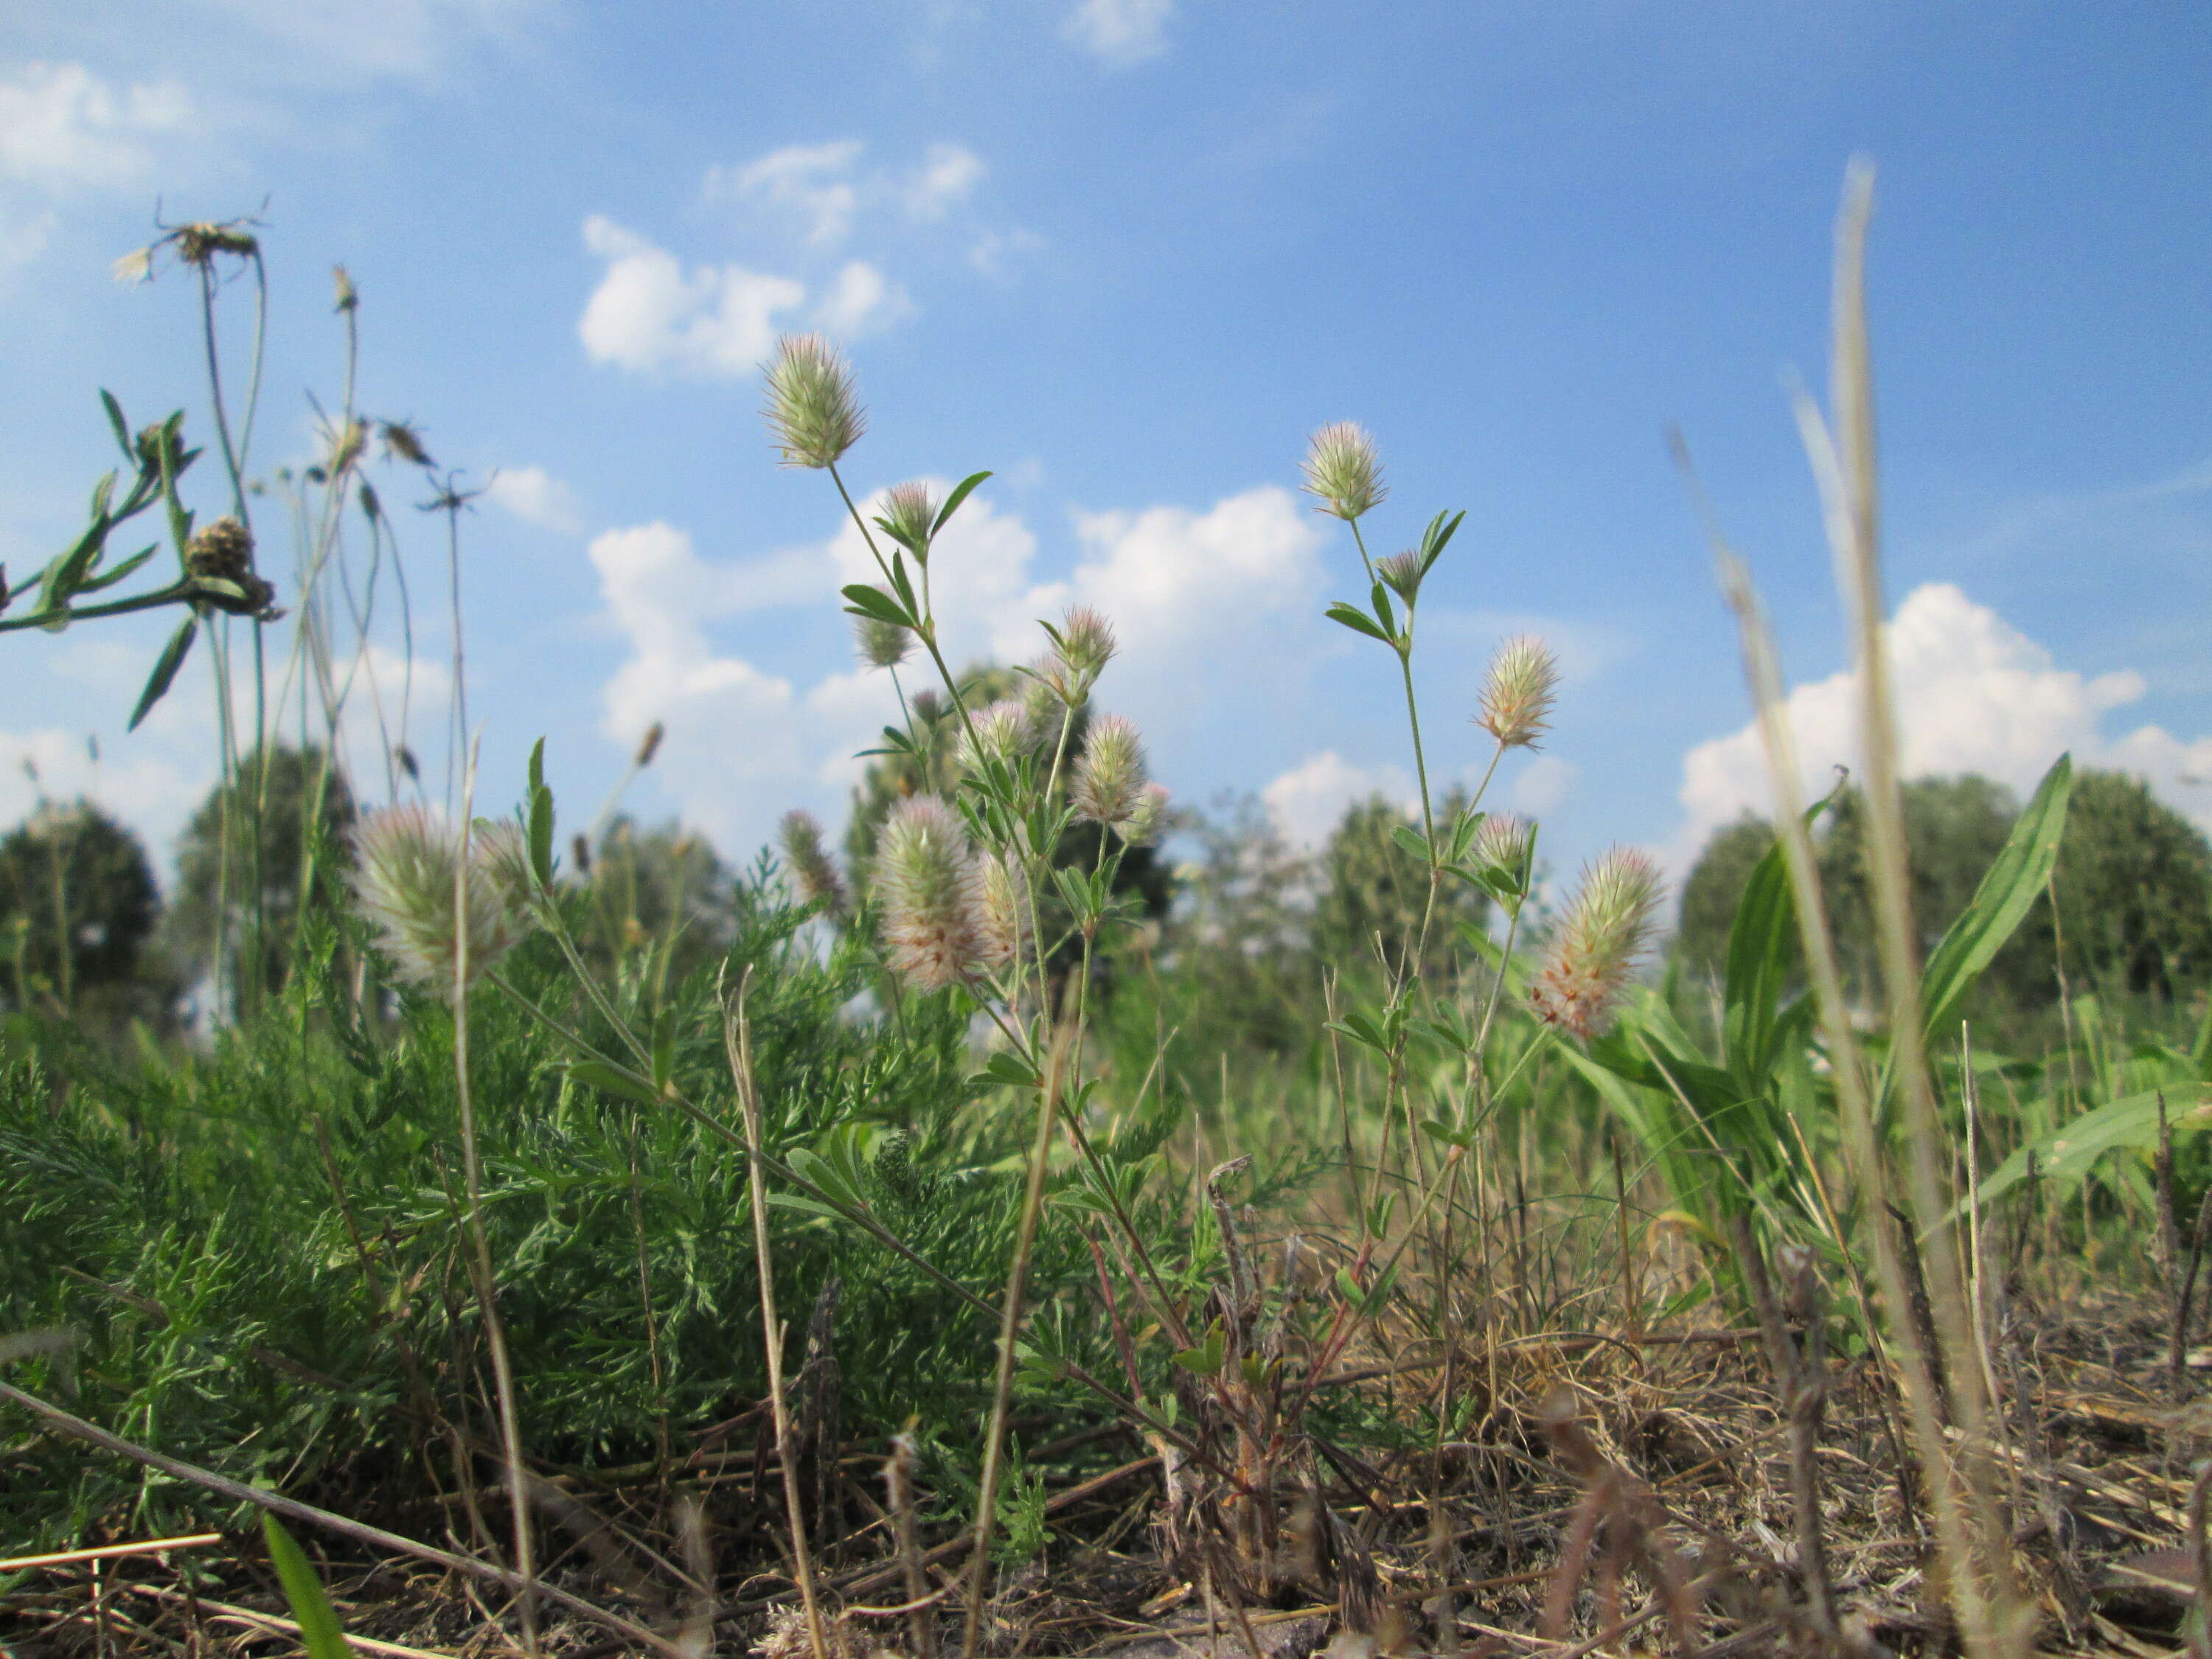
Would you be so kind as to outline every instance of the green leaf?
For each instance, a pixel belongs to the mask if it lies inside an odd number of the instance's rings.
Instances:
[[[1776,1017],[1783,988],[1797,960],[1796,910],[1784,848],[1778,837],[1756,864],[1732,921],[1725,964],[1723,1000],[1723,1051],[1732,1071],[1747,1086],[1758,1087],[1772,1056]]]
[[[848,603],[845,608],[850,613],[891,623],[912,629],[917,629],[914,618],[902,608],[892,596],[874,586],[864,583],[846,586],[841,592]]]
[[[983,1068],[971,1078],[971,1083],[1003,1085],[1035,1090],[1042,1085],[1042,1079],[1036,1069],[1011,1051],[1000,1050],[992,1054]]]
[[[2072,778],[2070,755],[2062,755],[2048,771],[1969,903],[1931,952],[1921,979],[1924,1029],[1932,1037],[1951,1031],[1958,1006],[1996,954],[2011,937],[2051,878],[2064,830]]]
[[[134,731],[167,692],[189,653],[199,625],[197,617],[187,616],[165,645],[125,729]]]
[[[555,805],[552,793],[544,782],[544,752],[545,738],[541,735],[533,746],[528,765],[528,814],[527,832],[532,868],[540,886],[550,892],[553,880],[553,847],[555,830]]]
[[[75,590],[79,593],[96,592],[114,586],[134,574],[154,557],[156,547],[148,547],[119,564],[82,580]]]
[[[905,556],[902,552],[894,551],[891,574],[897,597],[908,616],[920,616],[921,608],[908,570]]]
[[[1357,632],[1387,644],[1395,645],[1395,639],[1365,613],[1346,602],[1339,601],[1331,605],[1325,613],[1329,618]]]
[[[307,1557],[270,1512],[262,1512],[263,1528],[269,1552],[288,1601],[299,1625],[301,1644],[311,1659],[351,1659],[342,1626]]]
[[[1450,514],[1448,523],[1446,512],[1440,512],[1431,521],[1424,534],[1420,550],[1422,574],[1425,577],[1449,542],[1466,516],[1464,511]]]
[[[581,1060],[568,1062],[566,1069],[571,1077],[590,1086],[648,1104],[659,1104],[660,1097],[645,1081],[603,1061],[593,1060]]]
[[[932,538],[945,526],[955,512],[979,485],[994,475],[987,470],[969,476],[955,487],[940,509],[932,527]]]
[[[99,394],[112,430],[127,464],[137,467],[139,461],[126,419],[116,398],[106,390],[101,389]]]
[[[1393,842],[1425,867],[1431,860],[1431,851],[1429,842],[1422,833],[1409,824],[1400,823],[1392,825],[1391,834]]]
[[[2117,1099],[2073,1118],[2041,1139],[2018,1149],[1984,1180],[1978,1196],[1984,1205],[2027,1178],[2028,1161],[2033,1157],[2039,1177],[2069,1182],[2080,1182],[2107,1152],[2133,1151],[2148,1155],[2157,1150],[2160,1093],[2166,1094],[2169,1132],[2177,1139],[2200,1134],[2212,1125],[2212,1105],[2189,1105],[2176,1090],[2153,1090]]]
[[[847,1219],[843,1212],[825,1203],[806,1196],[780,1192],[770,1192],[766,1194],[766,1201],[772,1207],[787,1209],[811,1216],[839,1220]]]
[[[1394,645],[1398,642],[1398,632],[1394,611],[1388,592],[1382,582],[1377,581],[1372,585],[1371,596],[1375,616],[1385,631],[1384,637]]]

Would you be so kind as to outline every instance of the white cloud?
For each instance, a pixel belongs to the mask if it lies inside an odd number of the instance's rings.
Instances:
[[[567,483],[537,466],[499,469],[484,491],[489,499],[526,523],[564,534],[579,533],[584,526],[574,490]]]
[[[1162,55],[1166,50],[1164,30],[1176,9],[1176,0],[1083,0],[1064,19],[1063,32],[1068,39],[1114,67],[1127,67]]]
[[[58,197],[82,190],[123,191],[142,186],[152,174],[159,146],[191,129],[193,118],[192,101],[184,88],[172,80],[115,88],[77,63],[33,63],[0,80],[0,175]]]
[[[1570,801],[1579,769],[1571,763],[1554,756],[1536,756],[1514,778],[1510,792],[1510,805],[1520,814],[1540,820],[1560,811]]]
[[[954,206],[968,198],[988,170],[976,153],[954,143],[939,143],[930,145],[920,167],[916,168],[907,185],[904,194],[907,210],[915,219],[925,221],[940,219]]]
[[[842,266],[812,313],[819,325],[841,339],[854,339],[886,327],[911,313],[914,307],[903,289],[890,283],[878,268],[864,261],[854,260]]]
[[[1034,571],[1039,540],[1019,514],[972,497],[940,538],[932,560],[933,597],[947,659],[957,669],[982,656],[1009,663],[1035,657],[1046,643],[1036,623],[1079,599],[1097,605],[1114,620],[1123,649],[1100,690],[1103,704],[1138,720],[1171,787],[1177,760],[1201,734],[1194,710],[1228,722],[1260,719],[1285,682],[1285,631],[1316,609],[1323,533],[1285,490],[1270,486],[1223,499],[1204,512],[1174,507],[1077,515],[1078,557],[1066,578],[1041,581]],[[835,813],[858,766],[852,757],[896,711],[888,676],[841,670],[804,687],[717,649],[708,631],[714,622],[778,605],[830,605],[841,584],[878,579],[873,559],[849,522],[829,540],[731,564],[702,559],[687,533],[663,523],[606,532],[590,544],[607,610],[631,653],[604,691],[605,733],[625,745],[656,718],[667,723],[666,750],[655,773],[687,816],[740,856],[761,843],[778,812],[796,803]]]
[[[2121,769],[2136,774],[2201,825],[2212,827],[2212,792],[2193,781],[2212,777],[2212,735],[2184,740],[2152,724],[2114,738],[2103,730],[2106,715],[2145,695],[2143,677],[2129,670],[2093,678],[2057,667],[2049,651],[1950,584],[1928,584],[1914,590],[1899,605],[1887,629],[1899,714],[1902,771],[1906,777],[1978,773],[2006,784],[2024,796],[2061,752],[2071,751],[2077,764]],[[1757,726],[1753,721],[1729,735],[1698,744],[1686,754],[1680,797],[1686,817],[1669,851],[1672,863],[1686,868],[1711,832],[1746,811],[1768,813],[1771,802]],[[1808,798],[1824,793],[1838,764],[1858,769],[1856,673],[1846,671],[1790,690],[1788,703]]]
[[[1378,794],[1395,804],[1412,818],[1419,811],[1419,794],[1414,778],[1402,767],[1390,763],[1363,765],[1348,761],[1333,749],[1315,753],[1264,787],[1260,796],[1287,844],[1303,850],[1311,850],[1324,843],[1351,807]]]
[[[790,214],[805,224],[805,240],[818,246],[836,246],[850,234],[860,193],[851,175],[865,148],[860,140],[846,139],[817,144],[786,146],[739,167],[710,166],[704,189],[708,200],[757,204]]]
[[[735,264],[696,266],[688,273],[674,255],[603,216],[587,218],[583,231],[586,249],[609,263],[579,322],[579,336],[591,358],[635,371],[735,377],[751,374],[774,346],[778,313],[797,310],[807,297],[804,285],[791,278],[754,272]]]

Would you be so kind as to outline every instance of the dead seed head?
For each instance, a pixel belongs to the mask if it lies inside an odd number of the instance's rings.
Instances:
[[[1079,817],[1107,825],[1124,824],[1136,811],[1146,781],[1144,750],[1136,726],[1124,716],[1109,714],[1094,722],[1086,736],[1084,750],[1070,787],[1070,804]]]
[[[963,981],[983,956],[979,869],[965,827],[953,809],[936,796],[917,794],[894,806],[878,838],[875,884],[883,903],[883,940],[890,968],[912,988],[927,994]]]
[[[866,432],[866,416],[858,403],[850,371],[839,353],[818,333],[782,337],[774,358],[764,367],[769,398],[763,411],[785,465],[820,469],[834,465]]]
[[[357,834],[355,891],[364,915],[378,927],[380,945],[403,978],[424,988],[453,994],[463,925],[468,939],[468,985],[472,985],[526,934],[527,852],[516,825],[484,823],[469,839],[465,880],[460,879],[464,839],[458,825],[418,804],[385,808],[366,818]],[[465,915],[457,914],[457,887],[465,892]]]
[[[1322,428],[1313,434],[1303,468],[1305,490],[1319,498],[1318,510],[1352,522],[1385,500],[1388,492],[1374,439],[1355,422],[1338,422]]]
[[[1528,993],[1531,1006],[1540,1018],[1584,1042],[1603,1032],[1638,959],[1650,943],[1663,887],[1656,863],[1640,850],[1615,848],[1584,869],[1581,882]]]
[[[911,631],[897,623],[881,618],[863,616],[856,617],[854,629],[856,650],[860,660],[868,666],[881,669],[893,669],[906,660],[914,647]]]
[[[1536,747],[1536,738],[1544,732],[1554,702],[1559,674],[1556,656],[1544,641],[1534,635],[1518,635],[1502,642],[1492,659],[1482,691],[1476,721],[1505,747]]]
[[[410,421],[386,421],[379,423],[378,431],[386,457],[428,469],[434,468],[434,464],[423,445],[419,433]]]
[[[649,766],[654,759],[665,735],[665,728],[663,721],[656,720],[650,725],[642,737],[634,760],[634,767],[641,770]]]
[[[275,588],[255,572],[252,561],[253,542],[250,532],[236,519],[225,515],[196,533],[186,544],[184,563],[186,573],[204,584],[194,597],[228,614],[273,619]]]
[[[848,898],[842,878],[825,850],[821,826],[812,816],[801,809],[786,813],[780,824],[779,839],[792,879],[803,902],[818,902],[826,913],[841,918],[848,908]]]
[[[341,313],[356,310],[358,306],[357,289],[346,267],[341,264],[332,266],[334,311]]]

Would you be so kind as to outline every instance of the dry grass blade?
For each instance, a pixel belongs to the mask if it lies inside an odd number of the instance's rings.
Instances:
[[[725,1001],[725,1041],[743,1115],[748,1155],[748,1181],[754,1231],[767,1372],[794,1563],[813,1659],[829,1659],[830,1653],[818,1603],[800,1500],[800,1477],[783,1380],[782,1330],[776,1310],[762,1151],[763,1125],[744,1002],[751,979],[750,968],[739,984],[734,1000]]]
[[[1873,169],[1860,161],[1849,170],[1837,229],[1832,380],[1833,433],[1803,394],[1796,399],[1799,423],[1823,498],[1838,580],[1851,613],[1877,950],[1887,1002],[1890,1076],[1904,1103],[1908,1140],[1907,1182],[1941,1352],[1927,1352],[1917,1339],[1908,1346],[1907,1364],[1915,1370],[1912,1409],[1936,1503],[1956,1609],[1970,1646],[1978,1655],[2023,1655],[2032,1640],[2037,1615],[2017,1586],[1988,1449],[1996,1412],[1975,1364],[1976,1337],[1948,1217],[1949,1159],[1925,1051],[1893,692],[1886,641],[1879,540],[1879,490],[1864,279],[1867,232],[1873,205]],[[1954,1471],[1941,1437],[1936,1394],[1940,1389],[1955,1405],[1966,1437],[1962,1469]]]

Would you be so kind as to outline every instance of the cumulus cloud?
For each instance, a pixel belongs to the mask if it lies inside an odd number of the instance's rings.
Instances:
[[[986,173],[985,164],[975,152],[957,144],[939,143],[930,145],[921,165],[913,173],[903,191],[906,208],[911,216],[924,221],[941,218],[954,206],[968,199]]]
[[[933,594],[946,656],[956,668],[984,656],[1009,663],[1035,657],[1046,642],[1036,623],[1075,601],[1094,603],[1113,617],[1123,649],[1100,695],[1144,726],[1164,773],[1194,736],[1197,707],[1229,720],[1252,718],[1280,684],[1284,613],[1316,610],[1322,532],[1286,490],[1271,486],[1224,498],[1204,511],[1175,507],[1076,515],[1077,559],[1063,578],[1038,579],[1038,538],[1020,514],[972,497],[940,538],[932,563]],[[606,532],[590,544],[608,613],[631,650],[604,692],[605,733],[625,745],[656,718],[668,726],[659,779],[686,814],[735,853],[759,844],[777,814],[797,801],[833,812],[859,765],[851,758],[897,710],[889,677],[850,669],[803,687],[717,647],[708,631],[715,622],[777,605],[828,605],[842,584],[878,579],[873,559],[849,522],[828,540],[732,563],[706,560],[685,532],[662,523]]]
[[[586,248],[608,264],[579,321],[579,336],[591,358],[637,372],[732,377],[750,375],[769,353],[778,330],[777,317],[803,306],[807,289],[795,279],[752,271],[736,264],[696,266],[688,271],[673,254],[602,216],[587,218],[583,232]]]
[[[842,339],[856,338],[890,325],[910,313],[913,305],[902,289],[890,283],[880,269],[866,262],[854,260],[842,267],[812,313],[817,325]]]
[[[2197,781],[2212,777],[2212,735],[2185,740],[2153,724],[2113,737],[2105,730],[2106,715],[2145,695],[2146,681],[2131,670],[2092,678],[2057,666],[2049,650],[1950,584],[1927,584],[1909,593],[1887,626],[1900,725],[1902,770],[1906,777],[1978,773],[2026,794],[2060,753],[2070,751],[2077,763],[2136,773],[2201,825],[2212,827],[2212,793]],[[1757,726],[1751,721],[1735,732],[1699,744],[1685,755],[1680,797],[1686,819],[1669,851],[1674,866],[1686,868],[1711,832],[1747,811],[1766,814],[1772,807]],[[1837,764],[1858,769],[1856,674],[1849,670],[1792,688],[1787,702],[1808,797],[1824,793]]]
[[[963,145],[939,141],[927,145],[919,161],[907,167],[863,167],[866,145],[857,138],[782,147],[743,164],[714,164],[705,174],[702,193],[708,204],[745,207],[796,226],[807,246],[833,251],[849,239],[861,216],[902,212],[910,220],[924,222],[941,220],[971,197],[988,169],[980,155]]]
[[[189,129],[194,115],[186,89],[172,80],[116,88],[76,63],[31,63],[0,82],[0,174],[58,196],[82,190],[124,191],[141,186],[151,174],[158,144]]]
[[[1065,18],[1062,29],[1066,38],[1113,67],[1127,67],[1163,55],[1166,49],[1165,29],[1176,9],[1176,0],[1082,0]]]
[[[1419,810],[1416,781],[1405,768],[1391,763],[1364,765],[1348,761],[1335,750],[1316,752],[1270,781],[1261,792],[1261,800],[1287,844],[1308,852],[1323,844],[1352,806],[1378,794],[1397,805],[1411,819]]]
[[[816,144],[786,146],[738,167],[711,166],[703,188],[708,200],[753,204],[792,215],[804,225],[805,240],[817,246],[835,246],[850,234],[860,191],[851,175],[865,149],[861,140],[846,139]]]
[[[288,51],[289,67],[300,76],[329,80],[367,75],[421,78],[436,72],[458,47],[481,40],[510,41],[520,39],[533,14],[541,9],[539,0],[381,0],[375,6],[362,6],[355,0],[201,0],[203,9],[227,15]]]
[[[574,491],[564,482],[535,465],[497,470],[485,490],[486,498],[527,524],[567,535],[577,533],[584,527]]]

